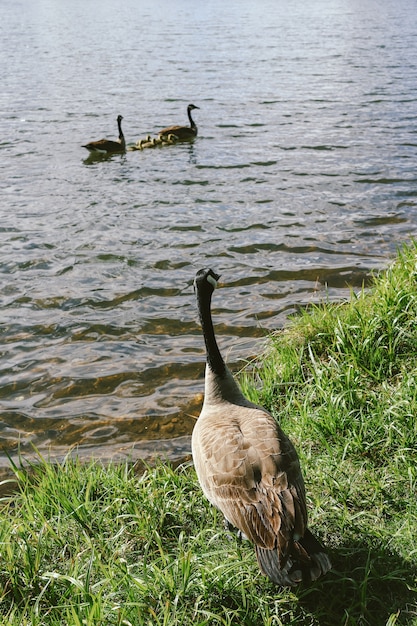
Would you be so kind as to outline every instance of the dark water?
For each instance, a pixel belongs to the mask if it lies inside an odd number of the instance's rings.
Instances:
[[[414,0],[294,0],[208,0],[198,3],[187,0],[3,0],[1,6],[1,46],[0,275],[1,336],[0,383],[0,462],[19,449],[28,454],[33,443],[41,452],[59,455],[78,443],[82,453],[105,457],[129,453],[134,443],[136,456],[162,451],[174,456],[188,450],[189,436],[201,398],[204,355],[191,284],[197,269],[209,265],[222,274],[222,288],[216,292],[214,314],[221,346],[231,365],[259,350],[265,331],[282,325],[299,306],[323,299],[343,299],[373,271],[385,267],[401,244],[417,234],[416,114],[417,94],[417,15]],[[129,153],[91,162],[81,144],[104,136],[117,137],[116,117],[120,112],[128,144],[167,125],[186,121],[185,108],[190,101],[201,107],[194,115],[200,131],[196,142]]]

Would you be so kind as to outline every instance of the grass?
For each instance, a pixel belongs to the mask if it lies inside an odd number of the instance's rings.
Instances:
[[[271,335],[265,355],[247,366],[240,376],[246,394],[276,414],[298,449],[306,481],[311,526],[328,547],[334,567],[328,575],[316,583],[291,590],[276,588],[259,573],[252,546],[224,532],[221,516],[203,498],[191,464],[175,469],[162,463],[138,476],[128,464],[105,467],[93,462],[86,466],[68,458],[61,466],[42,461],[30,468],[14,467],[18,490],[12,497],[4,497],[0,511],[0,623],[15,626],[112,626],[236,625],[255,626],[417,626],[417,244],[403,248],[392,267],[376,279],[370,291],[353,294],[348,303],[315,307],[294,319],[285,330]]]

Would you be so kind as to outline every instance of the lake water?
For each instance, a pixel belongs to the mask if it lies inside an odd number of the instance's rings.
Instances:
[[[261,349],[266,331],[285,325],[288,315],[307,303],[347,298],[350,287],[359,288],[372,271],[386,267],[400,245],[417,234],[417,13],[414,0],[227,0],[123,0],[1,0],[1,63],[0,262],[1,349],[0,358],[0,464],[7,464],[7,454],[30,453],[34,444],[45,455],[60,456],[77,444],[81,454],[107,458],[130,454],[146,457],[159,452],[175,457],[189,451],[189,436],[200,405],[203,386],[204,353],[192,285],[196,270],[209,265],[223,276],[213,304],[219,343],[232,368]],[[193,113],[200,131],[195,142],[144,150],[91,161],[82,144],[102,137],[117,138],[116,116],[122,113],[125,138],[131,144],[167,125],[186,122],[186,105],[191,102],[201,108]]]

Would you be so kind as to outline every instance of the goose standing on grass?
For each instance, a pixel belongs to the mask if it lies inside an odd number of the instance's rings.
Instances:
[[[297,454],[293,445],[270,414],[265,410],[246,399],[223,360],[216,341],[211,314],[211,301],[219,276],[209,268],[198,271],[195,279],[198,307],[207,354],[204,403],[192,435],[192,453],[196,471],[202,490],[209,501],[223,513],[227,524],[237,528],[241,534],[254,543],[260,570],[276,584],[284,586],[293,586],[303,581],[314,581],[331,568],[331,563],[324,549],[307,527],[307,514],[304,483]]]
[[[180,126],[180,125],[168,127],[161,130],[158,134],[161,139],[167,138],[170,134],[175,136],[178,141],[188,140],[196,137],[198,130],[196,125],[191,116],[191,111],[200,108],[193,104],[189,104],[187,108],[187,112],[190,124],[190,126]]]
[[[115,141],[106,139],[102,139],[97,141],[94,141],[82,146],[94,154],[109,154],[121,152],[125,152],[126,146],[125,138],[122,131],[121,124],[123,119],[122,115],[118,115],[117,120],[118,127],[119,133],[119,140]]]

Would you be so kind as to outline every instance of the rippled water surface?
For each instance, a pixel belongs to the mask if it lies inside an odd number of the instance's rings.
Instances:
[[[106,457],[131,451],[146,457],[156,451],[174,455],[189,450],[189,436],[202,399],[204,356],[192,285],[196,270],[209,264],[223,276],[214,300],[215,321],[221,347],[232,365],[258,351],[266,331],[283,325],[288,315],[311,301],[345,298],[350,286],[359,287],[371,271],[385,267],[399,246],[417,233],[416,116],[417,90],[417,14],[413,0],[314,0],[310,2],[278,0],[208,0],[199,3],[185,0],[3,0],[0,45],[2,51],[0,105],[1,140],[0,303],[1,309],[0,462],[20,449],[27,454],[33,443],[40,451],[60,455],[77,443],[82,453]],[[192,102],[200,107],[194,116],[200,130],[195,142],[126,153],[93,161],[81,144],[103,137],[117,138],[116,116],[121,113],[128,144],[169,124],[186,122],[186,105]]]

